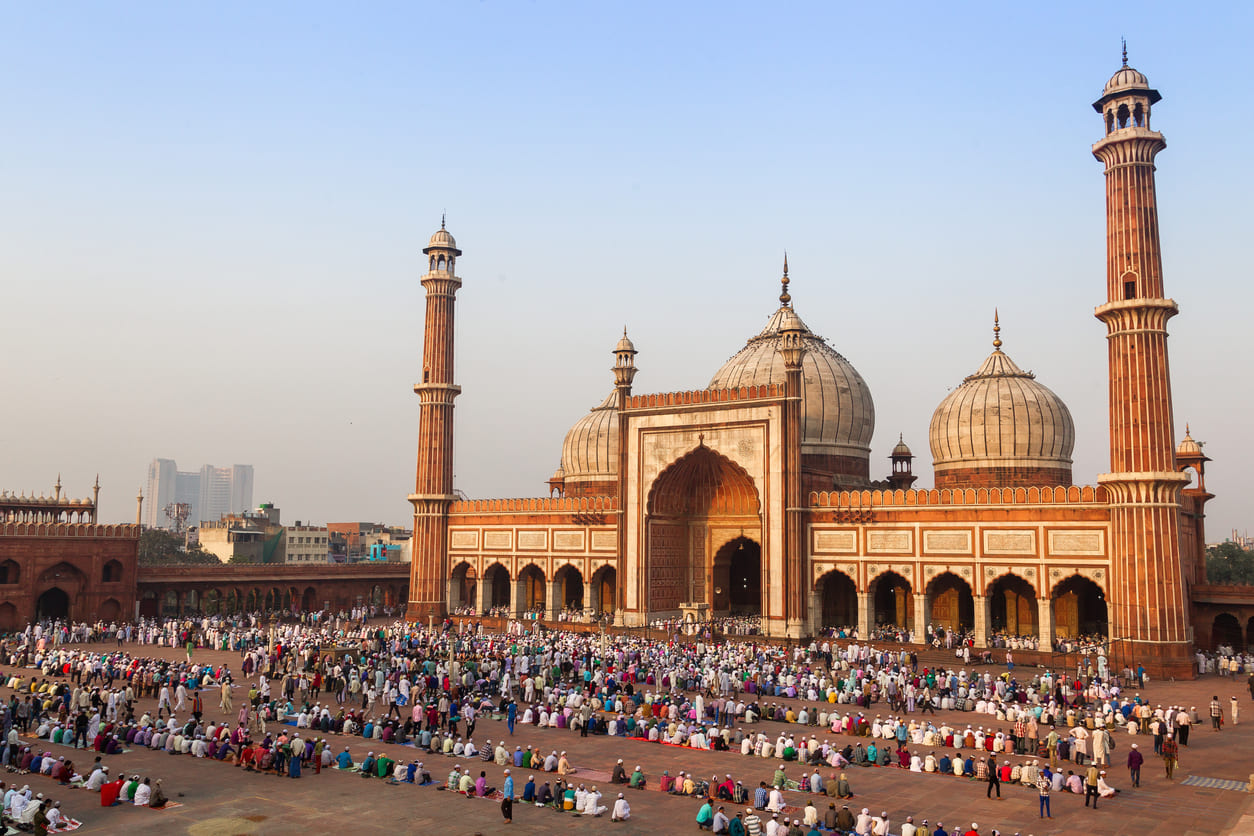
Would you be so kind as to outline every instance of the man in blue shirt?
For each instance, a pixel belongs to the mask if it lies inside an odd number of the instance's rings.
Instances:
[[[765,810],[768,803],[768,793],[765,782],[760,782],[759,787],[755,790],[754,797],[754,808],[758,810]]]

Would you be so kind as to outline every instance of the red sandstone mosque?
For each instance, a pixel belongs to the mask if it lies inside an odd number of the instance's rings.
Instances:
[[[1188,433],[1176,444],[1165,328],[1178,306],[1165,295],[1155,196],[1155,158],[1166,142],[1151,126],[1151,111],[1161,95],[1125,59],[1094,104],[1104,132],[1091,151],[1106,169],[1107,285],[1095,312],[1108,334],[1110,468],[1092,484],[1073,483],[1074,422],[1066,403],[1005,353],[996,322],[991,354],[938,405],[928,430],[936,484],[915,489],[911,450],[902,442],[892,451],[889,476],[876,482],[869,457],[876,413],[868,385],[850,363],[808,327],[792,304],[786,260],[778,309],[701,390],[655,394],[633,393],[636,349],[625,333],[613,351],[613,390],[568,432],[547,498],[466,501],[454,496],[452,479],[454,307],[459,249],[443,223],[424,250],[428,264],[420,414],[409,616],[419,620],[465,606],[556,613],[569,608],[610,614],[618,625],[635,626],[663,617],[758,613],[768,636],[803,639],[827,626],[897,624],[923,634],[927,624],[971,630],[980,646],[994,629],[1043,639],[1101,633],[1120,646],[1119,656],[1160,675],[1189,676],[1193,644],[1210,645],[1204,567],[1205,454]]]

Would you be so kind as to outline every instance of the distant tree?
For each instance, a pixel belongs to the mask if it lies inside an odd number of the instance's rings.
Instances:
[[[220,561],[213,555],[205,551],[198,545],[186,550],[182,537],[164,529],[148,528],[141,533],[138,551],[138,561],[141,566],[181,565],[196,564],[216,564]]]
[[[1225,542],[1207,549],[1206,572],[1208,582],[1213,584],[1236,585],[1254,585],[1254,551],[1242,549],[1237,543]]]

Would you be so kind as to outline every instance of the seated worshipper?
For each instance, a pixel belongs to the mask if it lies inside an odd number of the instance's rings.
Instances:
[[[92,772],[84,786],[88,790],[95,792],[100,792],[103,785],[107,780],[109,768],[106,766],[98,764]]]
[[[629,787],[636,789],[645,789],[646,785],[646,778],[641,769],[640,765],[637,765],[634,770],[630,778]]]
[[[624,784],[628,782],[628,779],[623,764],[623,760],[619,758],[613,770],[611,778],[611,783],[616,784]]]
[[[1104,770],[1099,773],[1098,784],[1098,793],[1101,798],[1110,798],[1120,791],[1112,787],[1106,781],[1106,773]]]
[[[611,821],[627,821],[630,817],[630,806],[624,797],[623,793],[619,793],[611,814]]]
[[[1065,783],[1067,790],[1075,794],[1084,794],[1083,780],[1080,776],[1069,770]]]
[[[119,797],[124,786],[125,782],[125,778],[120,778],[116,781],[106,783],[101,786],[101,806],[105,807],[109,807],[119,803]]]
[[[162,791],[161,783],[161,779],[158,779],[152,789],[151,799],[148,807],[156,809],[162,808],[168,803],[168,799]]]
[[[134,806],[147,806],[151,803],[152,791],[151,783],[149,778],[144,778],[142,783],[136,788],[133,802]]]
[[[583,815],[589,815],[599,817],[606,811],[606,806],[599,804],[602,796],[595,785],[586,794],[584,800],[584,805],[579,812]]]

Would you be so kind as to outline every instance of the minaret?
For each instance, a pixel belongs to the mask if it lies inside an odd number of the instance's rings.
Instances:
[[[448,524],[449,507],[455,498],[453,491],[453,403],[461,388],[453,384],[454,362],[454,302],[462,281],[455,275],[455,260],[461,253],[442,219],[441,228],[433,234],[423,253],[429,257],[429,270],[420,281],[427,292],[422,363],[422,381],[413,387],[420,400],[419,433],[415,490],[408,498],[414,509],[411,576],[407,617],[409,621],[420,621],[446,615]]]
[[[142,515],[143,501],[142,486],[137,492],[136,526],[141,528],[142,524]]]
[[[801,484],[801,458],[802,364],[806,349],[803,337],[806,329],[791,307],[787,257],[785,253],[779,300],[786,316],[781,320],[782,354],[785,364],[785,395],[782,426],[784,534],[782,547],[785,569],[784,576],[785,636],[796,639],[808,631],[808,591],[802,516],[804,512]],[[769,581],[764,578],[762,587],[766,591]]]
[[[627,560],[627,533],[625,519],[622,513],[626,506],[628,462],[628,421],[625,413],[633,381],[637,371],[634,359],[638,352],[627,335],[627,329],[624,325],[623,335],[614,350],[615,362],[613,369],[618,408],[618,490],[619,514],[617,530],[617,543],[618,559],[616,567],[616,594],[618,598],[614,605],[615,623],[621,626],[626,603],[626,585],[628,581]]]
[[[1142,74],[1127,65],[1126,45],[1122,64],[1093,106],[1103,117],[1105,136],[1092,146],[1093,155],[1105,165],[1107,218],[1107,301],[1094,312],[1108,328],[1109,391],[1111,472],[1098,477],[1108,491],[1111,510],[1110,638],[1120,645],[1118,652],[1134,669],[1139,663],[1158,676],[1191,677],[1189,601],[1183,578],[1179,537],[1180,491],[1189,478],[1176,470],[1166,322],[1179,311],[1175,302],[1164,295],[1155,188],[1155,157],[1166,145],[1161,134],[1150,129],[1151,107],[1162,98]]]
[[[98,523],[98,516],[99,504],[98,500],[100,487],[99,476],[97,473],[93,489],[92,514],[92,523],[94,524]]]

